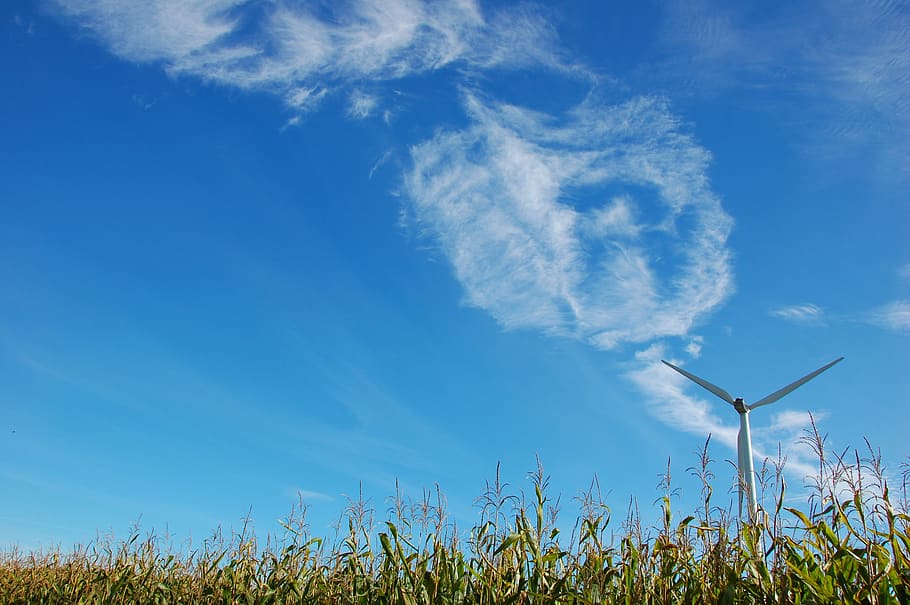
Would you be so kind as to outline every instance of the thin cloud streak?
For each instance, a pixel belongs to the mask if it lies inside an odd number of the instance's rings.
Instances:
[[[828,326],[826,319],[835,322],[845,322],[865,324],[896,332],[904,332],[910,330],[910,300],[896,300],[870,310],[836,315],[828,315],[817,305],[810,303],[786,306],[772,310],[769,314],[774,317],[793,323],[810,326]]]
[[[808,325],[824,325],[825,314],[823,309],[817,305],[810,303],[803,303],[801,304],[779,307],[769,312],[771,316],[793,323]]]
[[[306,502],[310,503],[314,501],[324,501],[329,502],[334,500],[333,496],[317,491],[307,490],[299,488],[293,490],[293,495],[301,499]]]
[[[282,2],[266,6],[244,0],[56,0],[54,5],[62,18],[75,22],[121,58],[141,63],[160,63],[172,75],[189,76],[241,89],[268,91],[280,95],[290,107],[300,111],[312,111],[325,94],[365,81],[382,82],[431,72],[455,64],[474,69],[515,68],[536,65],[566,72],[577,72],[581,68],[567,64],[560,56],[556,34],[544,18],[531,10],[503,9],[485,15],[474,0],[452,0],[436,2],[411,2],[404,0],[360,0],[319,7],[293,5]],[[364,114],[363,105],[352,109],[352,116]]]
[[[910,300],[897,300],[862,314],[861,321],[873,325],[884,328],[889,330],[901,332],[910,331]]]
[[[590,100],[559,118],[503,103],[487,103],[468,93],[464,102],[473,125],[463,131],[443,132],[411,149],[413,165],[403,184],[416,222],[437,242],[464,288],[466,304],[489,311],[506,329],[529,328],[582,340],[605,350],[629,342],[645,342],[665,336],[682,336],[733,292],[733,275],[726,242],[733,222],[709,187],[706,172],[710,155],[681,130],[663,100],[643,97],[615,106]],[[592,199],[590,207],[570,201]]]

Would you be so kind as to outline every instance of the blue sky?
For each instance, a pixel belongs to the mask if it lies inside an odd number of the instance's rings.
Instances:
[[[790,485],[798,487],[813,461],[798,441],[811,411],[836,449],[872,441],[896,478],[907,453],[910,309],[910,147],[910,7],[899,2],[714,3],[520,3],[356,1],[338,3],[145,0],[12,1],[0,8],[0,64],[6,85],[0,100],[0,483],[0,537],[27,547],[92,540],[98,530],[125,533],[131,521],[199,539],[218,524],[231,527],[250,509],[264,531],[303,493],[315,532],[322,533],[361,486],[381,517],[397,482],[414,498],[438,483],[461,526],[477,518],[473,502],[501,461],[504,477],[520,489],[538,454],[565,504],[596,475],[619,511],[633,495],[648,509],[668,457],[682,487],[681,508],[698,492],[685,473],[710,432],[719,484],[732,485],[737,418],[730,409],[658,363],[668,358],[752,401],[843,354],[847,361],[751,419],[757,454],[787,453]]]

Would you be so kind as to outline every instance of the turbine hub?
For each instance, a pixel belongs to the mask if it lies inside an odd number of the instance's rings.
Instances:
[[[741,398],[736,398],[734,401],[734,407],[738,413],[743,414],[749,412],[743,399]]]

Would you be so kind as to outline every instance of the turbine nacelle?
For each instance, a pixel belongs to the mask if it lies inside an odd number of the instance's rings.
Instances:
[[[738,413],[743,414],[748,413],[750,408],[745,403],[742,397],[735,399],[732,405]]]

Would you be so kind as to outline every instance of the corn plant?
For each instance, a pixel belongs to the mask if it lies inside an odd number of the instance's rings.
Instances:
[[[819,467],[804,508],[785,506],[784,458],[767,461],[760,472],[761,506],[753,522],[741,523],[729,508],[715,504],[715,475],[707,441],[688,471],[700,484],[700,504],[687,516],[673,513],[674,490],[669,462],[660,482],[656,525],[644,526],[634,498],[623,521],[616,527],[597,479],[576,497],[579,513],[568,538],[559,532],[560,499],[549,494],[549,479],[540,463],[530,475],[530,492],[515,492],[501,480],[499,469],[478,500],[479,519],[468,531],[460,532],[447,516],[444,496],[438,486],[413,501],[396,488],[383,521],[376,523],[376,511],[361,495],[348,501],[332,540],[311,535],[302,501],[281,523],[282,532],[259,539],[248,515],[240,531],[226,536],[219,529],[199,545],[174,550],[167,538],[141,532],[137,525],[122,542],[107,535],[70,551],[24,552],[14,547],[0,554],[0,602],[18,604],[140,603],[259,604],[322,603],[345,604],[481,604],[608,603],[612,604],[727,603],[793,604],[848,603],[891,604],[910,603],[910,518],[907,507],[910,466],[905,464],[894,496],[880,454],[868,444],[860,451],[832,453],[813,424],[805,439],[815,452]]]

